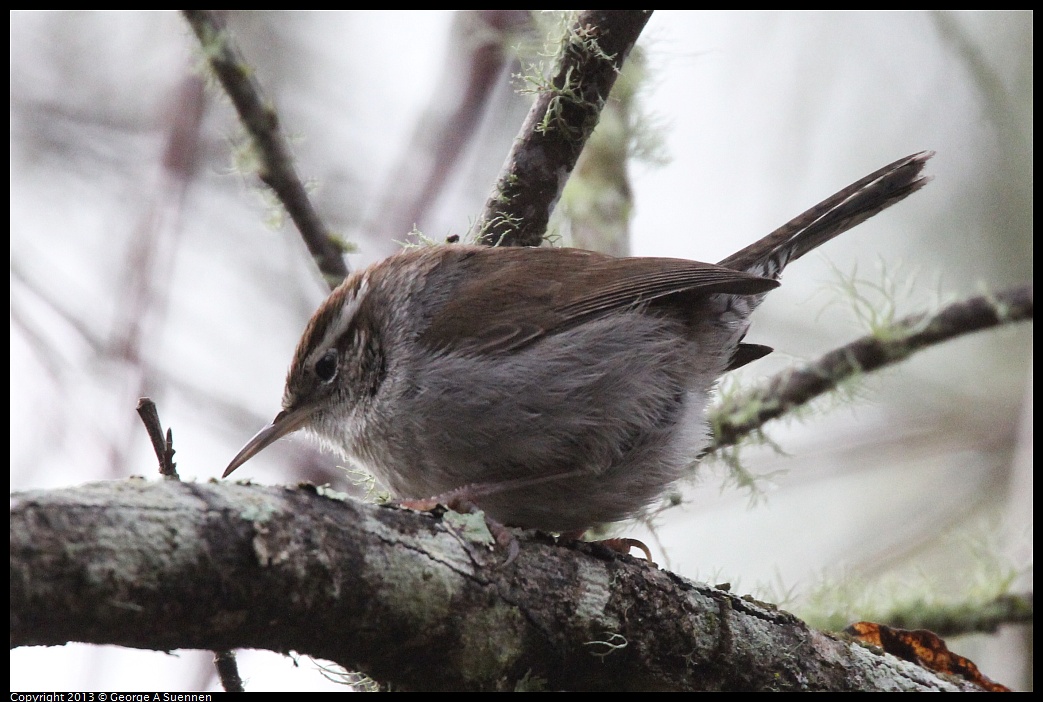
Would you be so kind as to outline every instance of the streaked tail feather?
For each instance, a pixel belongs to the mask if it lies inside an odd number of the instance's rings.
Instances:
[[[718,265],[776,279],[788,263],[907,197],[924,186],[931,178],[922,174],[926,162],[934,155],[934,151],[923,151],[896,161],[861,179],[808,210],[765,237],[721,261]]]

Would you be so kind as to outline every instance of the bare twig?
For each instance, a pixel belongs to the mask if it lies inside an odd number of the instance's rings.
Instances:
[[[148,433],[159,463],[160,472],[166,479],[180,480],[173,458],[175,452],[172,446],[172,431],[168,428],[165,439],[155,403],[149,397],[141,397],[138,402],[137,411],[143,422]]]
[[[828,353],[806,366],[778,374],[763,387],[728,400],[712,411],[713,440],[706,453],[735,444],[742,437],[757,430],[768,421],[834,388],[854,375],[876,370],[906,359],[915,352],[953,338],[1003,324],[1033,319],[1033,285],[1029,284],[992,295],[982,295],[951,304],[934,315],[916,314],[896,322],[885,334],[869,335]]]
[[[509,155],[493,192],[472,230],[475,239],[491,245],[537,246],[541,242],[551,213],[587,139],[597,124],[600,113],[625,59],[651,15],[649,10],[588,10],[580,13],[567,31],[550,84],[540,90]]]
[[[228,650],[215,651],[214,663],[219,675],[224,691],[229,692],[243,692],[244,688],[242,679],[239,673],[236,657],[234,651]]]
[[[330,288],[335,286],[348,274],[342,248],[322,221],[307,195],[306,189],[296,171],[289,144],[280,127],[278,115],[268,99],[264,98],[260,87],[218,12],[209,10],[183,10],[184,15],[196,34],[212,67],[232,101],[246,129],[252,138],[261,162],[258,177],[274,191],[294,222]]]

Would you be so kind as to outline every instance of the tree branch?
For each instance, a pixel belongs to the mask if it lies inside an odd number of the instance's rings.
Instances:
[[[130,480],[11,496],[11,646],[63,644],[78,641],[154,649],[251,647],[298,652],[332,660],[403,688],[482,689],[719,689],[836,690],[974,689],[967,683],[944,680],[914,665],[809,628],[793,616],[768,605],[692,582],[593,544],[554,545],[546,535],[523,534],[521,555],[510,567],[476,535],[484,533],[430,515],[360,503],[311,486],[273,488],[250,485]]]
[[[172,443],[172,430],[168,429],[165,435],[164,434],[155,403],[149,397],[141,397],[136,409],[146,429],[159,463],[159,473],[169,479],[180,480],[173,457],[175,452]]]
[[[983,295],[950,304],[934,315],[916,314],[898,321],[883,333],[866,336],[831,352],[801,368],[788,370],[775,376],[762,387],[726,400],[712,410],[710,416],[714,438],[706,453],[735,444],[744,436],[761,428],[766,422],[831,390],[855,375],[873,371],[906,359],[914,353],[953,338],[996,326],[1033,319],[1033,284],[1028,284],[991,295]]]
[[[625,59],[651,15],[649,10],[588,10],[580,13],[568,29],[549,85],[541,89],[517,137],[492,194],[472,230],[475,239],[490,245],[537,246],[541,243],[551,213],[586,141],[597,124],[600,113]]]
[[[245,128],[251,136],[261,163],[258,174],[261,180],[273,190],[288,212],[329,286],[333,289],[347,274],[347,267],[343,258],[343,248],[331,234],[312,204],[295,167],[289,144],[280,128],[278,115],[254,78],[253,73],[228,31],[220,13],[212,10],[182,10],[183,14],[200,41],[204,54],[233,103]]]
[[[891,626],[904,629],[927,629],[941,636],[958,636],[973,633],[995,633],[1001,626],[1015,624],[1031,624],[1034,620],[1034,592],[1002,594],[983,602],[973,602],[953,604],[938,604],[920,601],[889,611],[886,622]]]
[[[419,224],[452,182],[453,171],[475,143],[481,123],[489,117],[490,108],[509,71],[517,62],[507,46],[532,31],[529,10],[461,10],[456,12],[448,40],[449,52],[440,74],[434,81],[432,102],[425,109],[388,180],[385,195],[373,211],[377,214],[367,226],[377,240],[390,242],[401,240]],[[414,187],[404,188],[403,183],[415,183]]]

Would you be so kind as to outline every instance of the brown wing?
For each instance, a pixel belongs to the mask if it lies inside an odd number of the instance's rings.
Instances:
[[[516,349],[539,338],[615,311],[679,293],[702,293],[759,294],[779,285],[776,281],[712,264],[670,258],[620,258],[574,249],[454,247],[458,253],[449,257],[456,281],[453,296],[433,317],[430,325],[421,336],[421,342],[436,350],[455,350],[470,353],[500,353]]]

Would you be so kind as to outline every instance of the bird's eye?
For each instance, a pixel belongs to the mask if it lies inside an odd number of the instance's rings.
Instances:
[[[314,371],[319,380],[325,383],[329,383],[333,381],[337,374],[338,366],[337,367],[338,353],[335,349],[329,349],[315,364]]]

